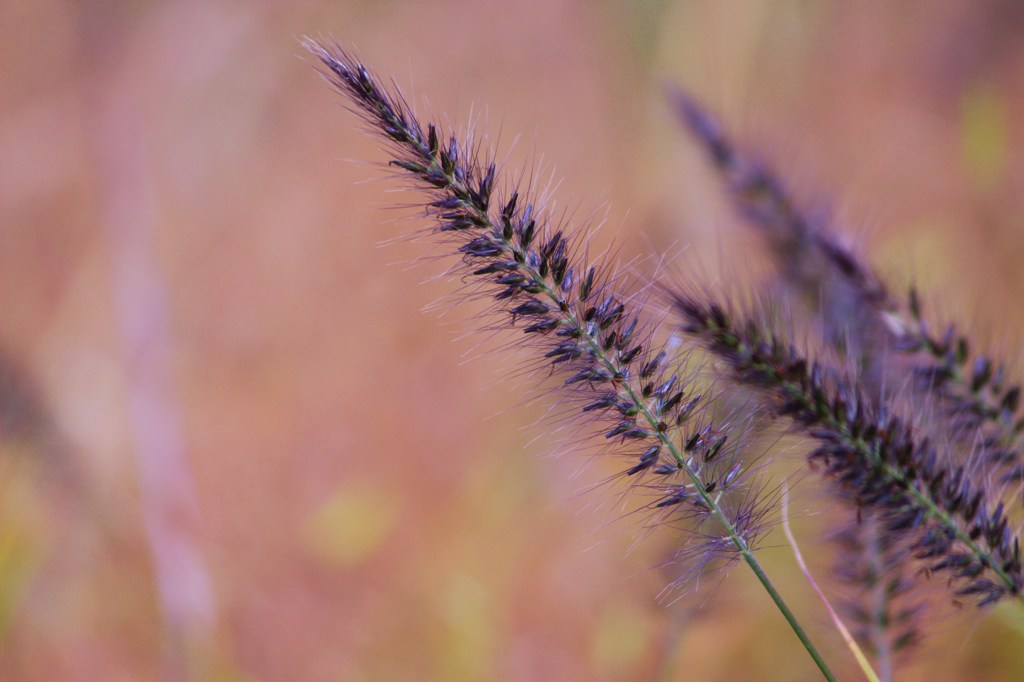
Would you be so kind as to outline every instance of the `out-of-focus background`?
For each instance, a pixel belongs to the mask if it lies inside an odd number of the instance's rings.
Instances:
[[[612,470],[555,438],[516,356],[478,347],[476,305],[447,298],[459,283],[433,277],[449,264],[429,242],[399,239],[422,226],[402,205],[416,200],[381,177],[379,146],[315,74],[297,40],[304,34],[332,36],[396,82],[421,113],[485,137],[512,168],[553,168],[557,206],[579,221],[604,221],[595,244],[617,244],[623,258],[679,251],[732,292],[744,288],[743,264],[762,261],[757,241],[735,220],[692,142],[678,129],[662,94],[669,81],[685,85],[792,179],[796,192],[811,205],[836,212],[850,237],[897,286],[918,282],[942,319],[957,318],[1013,363],[1024,326],[1024,153],[1024,6],[1015,1],[910,3],[611,0],[246,2],[214,0],[115,2],[0,2],[0,640],[0,678],[14,680],[814,680],[818,674],[768,600],[742,569],[672,604],[672,568],[658,569],[674,538],[622,515],[613,486],[589,490]],[[975,614],[968,609],[926,625],[929,636],[901,680],[1019,680],[1024,674],[1019,612]],[[764,562],[845,680],[859,675],[776,531],[765,542]],[[824,578],[830,561],[812,494],[793,501],[803,546]]]

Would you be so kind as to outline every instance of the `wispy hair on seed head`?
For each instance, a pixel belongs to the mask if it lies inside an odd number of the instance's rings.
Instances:
[[[426,199],[422,202],[433,225],[431,232],[459,258],[453,269],[477,296],[491,300],[494,317],[488,328],[514,330],[534,355],[530,365],[558,379],[557,402],[576,419],[585,419],[607,444],[606,450],[628,458],[621,476],[654,496],[649,508],[661,518],[691,521],[696,535],[732,538],[728,543],[703,543],[705,555],[725,556],[753,546],[760,527],[747,491],[734,509],[731,492],[750,483],[728,434],[695,417],[704,399],[679,378],[684,372],[638,304],[607,263],[588,263],[584,256],[586,248],[571,225],[555,223],[524,187],[506,184],[492,156],[470,139],[459,139],[432,123],[421,123],[394,88],[384,88],[366,67],[343,50],[307,40],[306,46],[321,62],[324,74],[375,133],[386,141],[392,165]]]

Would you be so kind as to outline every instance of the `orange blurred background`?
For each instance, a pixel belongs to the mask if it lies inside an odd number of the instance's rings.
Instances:
[[[742,568],[675,603],[660,594],[674,574],[657,567],[675,539],[622,514],[615,487],[590,488],[613,470],[556,437],[516,353],[495,352],[504,342],[474,334],[481,305],[447,297],[460,283],[433,277],[451,263],[428,242],[400,239],[423,226],[399,185],[380,180],[384,154],[313,70],[298,41],[303,34],[332,36],[400,86],[420,113],[483,137],[514,172],[540,164],[558,183],[552,199],[578,221],[604,221],[596,245],[618,244],[623,258],[679,251],[735,292],[747,281],[734,264],[761,260],[758,244],[733,217],[700,153],[676,124],[662,94],[668,81],[685,85],[788,176],[809,205],[829,206],[896,289],[917,281],[939,319],[957,318],[1017,368],[1013,341],[1024,333],[1024,205],[1024,5],[1014,1],[906,3],[612,0],[248,2],[87,2],[0,1],[0,558],[0,678],[15,680],[816,680],[819,675],[771,604]],[[1024,677],[1024,616],[1011,605],[979,617],[970,610],[925,626],[929,637],[900,680],[1018,680]],[[860,676],[776,531],[765,541],[764,562],[844,680]],[[794,504],[803,547],[823,578],[831,553],[809,494]]]

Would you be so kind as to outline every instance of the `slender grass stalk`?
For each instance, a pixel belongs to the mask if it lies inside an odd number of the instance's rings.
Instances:
[[[573,238],[548,226],[546,218],[519,189],[504,188],[494,163],[481,162],[471,151],[475,146],[450,137],[446,142],[437,125],[421,125],[402,98],[383,88],[362,63],[344,51],[307,40],[305,45],[327,69],[323,73],[377,134],[385,138],[393,157],[392,162],[418,191],[428,194],[427,213],[435,222],[435,234],[462,258],[457,269],[494,301],[494,310],[522,329],[531,347],[549,361],[553,372],[563,376],[563,392],[579,403],[581,412],[612,427],[604,436],[639,454],[625,476],[657,478],[658,499],[649,506],[660,513],[674,512],[695,522],[698,537],[705,538],[700,550],[730,563],[741,560],[748,565],[827,680],[836,679],[753,553],[764,509],[744,495],[738,503],[731,493],[746,483],[748,469],[724,436],[696,418],[695,408],[703,399],[680,387],[678,376],[670,373],[666,350],[654,344],[654,330],[645,327],[626,299],[613,289],[604,270],[579,259]]]
[[[784,486],[782,497],[782,528],[800,569],[816,594],[825,607],[828,614],[865,675],[870,682],[880,682],[879,676],[871,666],[863,652],[815,579],[804,559],[796,539],[790,527],[788,515],[788,487]],[[889,679],[887,676],[881,679]]]

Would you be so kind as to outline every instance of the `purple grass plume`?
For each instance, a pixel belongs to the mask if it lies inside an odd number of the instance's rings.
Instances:
[[[688,530],[676,558],[687,563],[680,583],[704,568],[746,563],[827,680],[836,678],[756,558],[754,551],[771,520],[775,500],[758,485],[757,470],[738,426],[754,420],[765,405],[816,444],[809,457],[856,519],[843,541],[855,550],[870,548],[871,563],[852,565],[847,580],[868,586],[878,608],[862,618],[888,680],[890,654],[919,637],[917,605],[903,598],[918,590],[919,578],[903,571],[909,557],[925,573],[945,576],[955,597],[985,605],[1021,597],[1024,581],[1020,549],[1000,490],[949,453],[964,431],[929,438],[908,420],[870,377],[887,370],[887,348],[914,355],[914,386],[934,396],[967,427],[988,435],[978,457],[1000,468],[1004,482],[1024,478],[1017,452],[1019,389],[1004,383],[1003,374],[982,358],[968,374],[968,340],[951,332],[938,339],[930,335],[915,293],[904,306],[893,299],[880,279],[821,225],[807,219],[772,172],[741,155],[710,117],[683,93],[675,93],[676,106],[726,179],[739,210],[768,234],[782,265],[782,276],[811,299],[827,300],[823,329],[850,371],[839,371],[803,353],[756,316],[738,319],[725,304],[664,287],[673,311],[684,319],[682,351],[664,341],[677,333],[648,319],[636,291],[626,290],[609,263],[588,263],[584,232],[553,221],[526,187],[506,178],[479,144],[420,121],[394,87],[386,87],[357,59],[340,48],[306,40],[305,47],[320,61],[321,73],[387,147],[390,167],[419,195],[434,238],[454,259],[452,271],[490,304],[491,317],[516,337],[554,381],[558,400],[602,435],[608,452],[627,458],[619,478],[629,482],[653,524],[684,524]],[[714,378],[753,392],[750,413],[729,423],[710,419],[713,401],[698,392],[687,357],[696,348],[709,353]]]
[[[733,381],[761,390],[773,398],[776,412],[790,419],[818,445],[808,457],[812,467],[820,469],[850,503],[868,510],[881,521],[881,531],[900,541],[927,572],[947,574],[956,597],[973,598],[983,607],[1007,597],[1020,598],[1024,580],[1019,539],[1013,534],[1003,501],[996,501],[984,486],[972,482],[963,467],[947,465],[938,447],[917,433],[907,420],[871,399],[843,374],[806,358],[795,348],[770,332],[756,319],[737,320],[723,306],[678,293],[673,301],[687,333],[703,341],[711,353],[723,360]]]
[[[695,545],[679,550],[680,559],[690,557],[702,565],[734,562],[757,545],[766,509],[751,490],[750,464],[739,457],[739,444],[703,417],[705,399],[686,384],[675,358],[655,340],[654,331],[624,293],[614,289],[606,266],[584,262],[576,233],[556,228],[523,189],[505,186],[495,163],[481,159],[473,141],[462,141],[431,123],[422,124],[399,95],[383,88],[362,64],[342,50],[307,41],[306,47],[323,63],[324,74],[375,132],[384,138],[393,157],[390,163],[426,197],[423,203],[437,239],[459,259],[454,271],[492,301],[494,312],[511,330],[515,329],[561,381],[561,399],[577,405],[576,412],[592,420],[615,449],[629,458],[624,477],[643,482],[639,487],[656,496],[647,506],[659,519],[668,514],[689,520]]]
[[[872,268],[834,234],[824,220],[814,218],[792,198],[781,176],[729,139],[716,119],[683,90],[674,88],[669,92],[680,118],[701,145],[724,181],[737,212],[767,237],[778,260],[783,277],[815,305],[820,307],[826,330],[835,345],[861,367],[862,380],[895,385],[891,373],[895,370],[887,352],[891,348],[910,357],[914,387],[936,399],[945,410],[942,436],[968,442],[969,446],[961,451],[972,469],[980,468],[1004,485],[1024,495],[1024,416],[1021,412],[1021,385],[1008,381],[1005,367],[985,355],[972,355],[973,342],[950,325],[937,335],[924,317],[920,295],[912,288],[905,301],[898,300]]]

